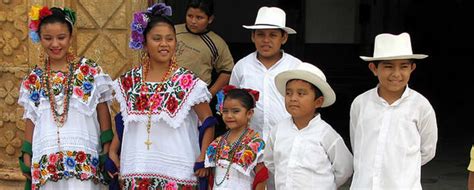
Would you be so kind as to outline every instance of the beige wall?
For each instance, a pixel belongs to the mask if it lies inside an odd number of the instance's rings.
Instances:
[[[18,99],[20,82],[32,66],[40,65],[38,57],[40,49],[39,45],[32,44],[28,36],[28,13],[31,5],[63,6],[71,7],[77,12],[77,21],[74,32],[74,41],[73,46],[75,54],[96,60],[113,79],[126,70],[131,67],[131,63],[136,63],[139,54],[128,49],[129,27],[133,11],[142,10],[147,6],[147,0],[1,0],[0,5],[0,133],[0,189],[22,189],[24,178],[18,168],[18,158],[24,133],[25,124],[22,120],[23,109],[16,103]],[[114,104],[113,111],[117,110]]]

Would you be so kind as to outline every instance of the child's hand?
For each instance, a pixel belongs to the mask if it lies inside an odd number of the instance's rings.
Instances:
[[[209,168],[203,168],[196,170],[196,172],[194,174],[195,176],[200,177],[206,177],[208,176],[210,171],[209,172]]]

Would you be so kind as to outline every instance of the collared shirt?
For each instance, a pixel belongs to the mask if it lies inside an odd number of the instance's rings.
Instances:
[[[270,173],[274,175],[275,185],[276,189],[296,189],[300,190],[313,189],[334,189],[343,184],[352,174],[353,169],[352,164],[353,157],[341,137],[329,124],[322,120],[319,113],[309,123],[306,128],[298,129],[291,118],[283,120],[271,130],[268,140],[264,155],[264,161]]]
[[[277,74],[294,68],[300,64],[300,60],[286,53],[282,52],[282,56],[281,59],[268,69],[257,59],[257,52],[253,52],[245,57],[238,61],[233,70],[229,84],[233,85],[239,88],[248,88],[259,91],[260,97],[256,104],[256,108],[254,110],[254,114],[251,120],[250,127],[262,134],[262,138],[266,141],[271,127],[276,125],[281,120],[290,116],[286,110],[283,96],[278,91],[275,85],[274,79]]]
[[[421,166],[425,164],[435,156],[437,137],[437,128],[435,112],[428,100],[420,94],[407,86],[401,98],[389,105],[385,100],[378,95],[377,91],[378,87],[372,89],[356,97],[351,106],[350,117],[350,131],[351,143],[354,155],[354,175],[352,180],[351,189],[382,189],[386,190],[397,189],[422,189],[420,180],[421,172]]]

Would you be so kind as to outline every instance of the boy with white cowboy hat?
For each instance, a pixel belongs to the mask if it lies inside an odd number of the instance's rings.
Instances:
[[[255,89],[261,93],[261,101],[257,102],[253,118],[252,117],[250,127],[260,133],[265,141],[272,126],[276,125],[278,121],[289,116],[284,107],[284,98],[278,92],[274,84],[274,77],[281,72],[294,68],[302,61],[284,52],[280,47],[287,42],[288,34],[296,34],[295,30],[285,26],[286,18],[286,14],[282,9],[275,7],[261,7],[258,12],[256,19],[255,24],[250,26],[243,25],[244,28],[252,30],[251,39],[255,45],[256,51],[248,55],[237,62],[231,74],[230,84],[242,88]]]
[[[420,180],[421,174],[421,166],[425,164],[435,156],[437,137],[437,123],[434,109],[426,98],[414,90],[408,87],[408,83],[411,73],[416,69],[415,59],[424,59],[428,55],[418,54],[413,55],[409,33],[395,35],[384,33],[376,36],[375,40],[373,57],[359,56],[365,61],[369,62],[368,67],[378,79],[378,85],[355,98],[351,106],[350,115],[350,135],[352,148],[354,155],[354,175],[352,180],[351,189],[422,189]]]
[[[323,120],[318,110],[331,105],[335,102],[336,96],[330,85],[326,82],[326,78],[323,72],[316,67],[308,63],[302,63],[294,69],[282,72],[275,77],[275,83],[278,90],[285,98],[285,108],[292,116],[281,121],[271,131],[265,146],[264,161],[269,173],[274,174],[275,185],[276,189],[335,189],[344,184],[351,175],[353,171],[352,162],[353,158],[340,135],[327,123]]]

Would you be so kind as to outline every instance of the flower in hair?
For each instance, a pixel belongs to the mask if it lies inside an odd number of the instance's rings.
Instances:
[[[75,24],[76,20],[76,14],[73,10],[66,7],[64,7],[63,9],[62,7],[63,12],[65,15],[65,19],[69,22],[70,22],[72,26]]]
[[[236,89],[238,89],[236,86],[232,85],[227,85],[222,88],[223,89],[216,93],[217,101],[216,107],[217,113],[217,114],[221,115],[221,112],[220,112],[223,108],[224,97],[228,94],[229,91]],[[254,101],[254,103],[258,101],[259,99],[259,91],[253,90],[254,89],[241,88],[241,89],[246,91],[250,94]]]
[[[53,14],[47,6],[41,7],[43,6],[34,5],[36,6],[32,6],[29,13],[28,14],[30,19],[30,23],[28,25],[30,31],[29,32],[29,36],[32,41],[32,42],[36,43],[40,40],[38,32],[39,28],[39,25],[42,19],[48,16]]]
[[[166,4],[162,3],[157,3],[147,9],[147,13],[153,14],[154,15],[171,16],[172,16],[172,11],[171,6],[167,6]],[[153,11],[154,10],[156,11]]]
[[[172,11],[171,7],[163,3],[158,3],[148,8],[146,12],[141,12],[141,11],[134,13],[132,22],[130,28],[131,26],[131,34],[130,39],[129,46],[131,49],[138,50],[143,49],[144,45],[143,45],[145,38],[143,34],[147,26],[150,21],[150,19],[149,15],[171,16],[172,15]]]

